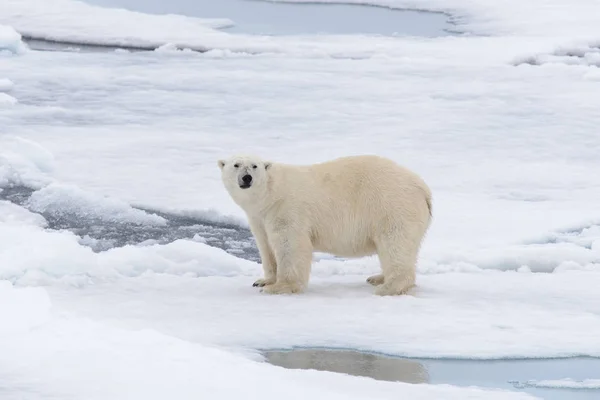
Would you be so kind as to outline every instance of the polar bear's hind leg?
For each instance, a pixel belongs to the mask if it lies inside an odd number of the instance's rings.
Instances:
[[[420,239],[419,235],[411,234],[400,229],[381,235],[379,239],[376,241],[377,251],[383,274],[383,281],[377,288],[375,292],[378,295],[402,295],[407,293],[411,288],[415,286],[416,276],[416,265],[420,243]],[[378,282],[378,278],[371,281]]]

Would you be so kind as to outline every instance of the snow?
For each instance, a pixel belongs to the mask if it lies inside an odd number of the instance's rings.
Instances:
[[[573,45],[562,48],[557,48],[552,54],[538,54],[526,58],[521,62],[524,62],[535,65],[539,65],[553,63],[563,63],[569,65],[583,65],[600,67],[600,41],[595,41],[595,42],[584,44]],[[597,75],[597,71],[591,71],[588,75],[592,77]]]
[[[290,162],[315,162],[341,155],[363,152],[387,155],[420,172],[435,189],[436,220],[424,248],[424,256],[435,255],[434,265],[465,262],[498,268],[508,264],[514,270],[522,262],[537,262],[532,268],[548,271],[574,256],[583,268],[595,255],[581,244],[548,243],[548,236],[598,223],[597,205],[589,200],[598,196],[600,184],[592,172],[597,166],[596,148],[600,145],[596,131],[600,118],[594,105],[600,94],[595,84],[581,79],[583,71],[565,66],[443,66],[419,60],[397,64],[375,59],[361,62],[270,57],[215,58],[198,55],[168,57],[163,54],[81,54],[76,58],[63,54],[37,53],[26,56],[33,63],[22,69],[25,57],[11,58],[2,68],[14,81],[30,81],[22,101],[38,101],[36,106],[17,109],[12,116],[0,114],[1,125],[15,134],[34,140],[53,154],[56,179],[102,195],[154,209],[203,210],[217,209],[222,215],[245,221],[244,215],[223,190],[215,160],[236,151],[252,151]],[[561,257],[537,258],[531,241],[540,242],[538,246]],[[26,183],[47,177],[22,173],[17,178]],[[32,67],[34,63],[46,66],[42,69]]]
[[[21,40],[21,36],[13,27],[4,25],[0,22],[0,57],[4,53],[8,52],[13,53],[20,53],[24,51],[25,47]],[[0,90],[2,90],[2,84],[8,82],[3,79],[0,79]]]
[[[265,299],[252,285],[259,272],[246,262],[239,263],[242,270],[234,275],[226,268],[202,279],[191,279],[186,271],[171,271],[167,274],[148,272],[136,278],[121,279],[88,287],[77,305],[69,305],[75,290],[50,290],[56,303],[79,314],[117,323],[132,329],[152,328],[196,342],[251,349],[285,349],[297,347],[322,347],[347,348],[412,357],[482,359],[567,357],[580,355],[599,356],[596,333],[600,327],[596,314],[600,305],[594,290],[600,279],[595,272],[572,271],[557,275],[510,272],[443,273],[419,276],[419,287],[412,296],[397,300],[382,300],[372,295],[372,290],[364,284],[364,276],[375,271],[375,262],[361,263],[324,260],[316,263],[310,290],[300,299],[286,296]],[[196,244],[198,257],[209,246]],[[152,258],[148,256],[145,266],[152,268]],[[218,258],[206,256],[208,265]],[[143,302],[147,307],[135,307],[136,302]],[[185,252],[179,265],[186,265]],[[202,324],[189,324],[190,320],[202,321]],[[221,263],[227,267],[234,260]],[[401,314],[403,319],[388,316]]]
[[[16,289],[8,282],[4,281],[0,281],[0,321],[4,322],[0,325],[0,337],[5,344],[8,339],[40,326],[49,320],[49,311],[51,308],[51,301],[46,291],[40,288],[26,288]]]
[[[0,91],[7,92],[11,90],[13,86],[13,82],[7,79],[3,78],[1,78],[0,81]]]
[[[399,392],[416,399],[444,398],[453,399],[527,399],[531,396],[497,391],[485,391],[475,388],[460,389],[447,386],[416,386],[402,383],[382,382],[327,372],[288,370],[257,362],[257,354],[234,353],[215,347],[178,339],[150,329],[128,330],[64,314],[56,315],[49,307],[50,300],[42,289],[17,289],[0,281],[0,317],[12,317],[13,325],[0,325],[0,350],[4,356],[0,360],[0,373],[3,377],[3,388],[13,387],[21,392],[34,393],[41,388],[47,397],[61,398],[112,399],[163,399],[171,395],[181,400],[206,396],[216,399],[257,398],[274,398],[304,399],[308,397],[335,399],[394,399]],[[251,387],[269,387],[268,391],[247,390]]]
[[[258,54],[262,53],[321,58],[336,58],[405,57],[407,53],[414,57],[424,57],[436,60],[442,59],[470,58],[472,63],[510,62],[512,58],[527,57],[540,52],[551,52],[558,46],[582,45],[598,39],[596,31],[597,20],[595,16],[600,12],[600,4],[592,0],[579,0],[579,6],[571,7],[569,3],[557,0],[548,5],[541,0],[525,3],[513,0],[509,4],[490,1],[454,0],[450,2],[438,0],[409,1],[403,0],[375,0],[365,3],[420,10],[424,9],[452,13],[456,31],[480,35],[467,41],[455,37],[425,38],[396,38],[380,36],[355,36],[349,41],[346,35],[329,35],[326,41],[320,35],[266,36],[227,33],[217,30],[236,22],[225,19],[208,19],[187,17],[178,15],[147,15],[129,10],[104,8],[72,0],[6,0],[0,4],[0,24],[9,24],[27,38],[42,39],[75,44],[96,44],[151,49],[166,45],[195,49],[199,51],[216,50],[246,54]],[[527,15],[525,20],[515,15]],[[356,0],[348,3],[362,3]]]
[[[17,103],[17,99],[5,93],[0,93],[0,107],[12,106],[13,105]]]
[[[14,51],[24,45],[10,27],[0,29],[0,47],[12,49],[0,55],[0,96],[19,100],[12,107],[0,107],[0,393],[9,399],[28,393],[41,398],[131,399],[176,398],[362,398],[529,398],[525,394],[440,385],[391,383],[324,372],[287,370],[261,362],[260,349],[317,346],[355,349],[415,357],[483,359],[600,356],[597,334],[600,330],[600,217],[597,200],[600,196],[599,157],[600,96],[595,39],[599,4],[589,1],[474,2],[469,0],[379,1],[379,5],[448,11],[460,16],[459,28],[486,35],[427,39],[329,36],[267,37],[228,34],[214,30],[226,21],[140,14],[131,11],[103,9],[71,0],[7,0],[0,2],[0,24],[12,25],[22,35],[75,42],[160,47],[159,51],[88,53]],[[223,190],[216,160],[239,151],[257,153],[277,161],[309,163],[349,154],[375,153],[390,157],[422,174],[434,192],[434,222],[423,246],[416,289],[408,297],[378,298],[364,280],[379,269],[376,257],[354,260],[317,258],[307,294],[296,296],[265,296],[250,285],[262,274],[260,265],[211,246],[202,237],[163,244],[149,242],[94,253],[74,232],[51,229],[43,216],[73,218],[91,225],[101,221],[136,225],[140,230],[166,224],[164,217],[137,207],[196,217],[238,228],[246,227],[245,216]],[[25,186],[34,192],[21,206],[4,198],[13,188]],[[538,387],[596,385],[593,375],[587,381],[534,382]],[[205,53],[176,50],[186,44],[196,48],[217,48]]]
[[[0,5],[0,23],[10,24],[24,36],[29,38],[64,41],[83,44],[95,44],[100,39],[106,43],[145,47],[156,47],[159,42],[179,41],[194,36],[210,36],[215,32],[212,28],[228,27],[232,22],[226,19],[211,19],[189,18],[177,15],[153,16],[121,9],[108,9],[89,5],[81,1],[71,0],[53,0],[49,2],[45,0],[5,0]]]
[[[50,183],[52,179],[50,175],[53,171],[54,165],[54,155],[36,142],[21,137],[5,134],[0,137],[0,188],[9,185],[22,185],[33,188],[38,189]]]
[[[543,380],[539,381],[531,380],[523,383],[523,385],[532,387],[541,388],[549,388],[572,389],[600,389],[600,379],[586,379],[579,381],[574,380],[569,378],[553,380]]]
[[[45,227],[47,224],[46,220],[39,214],[28,211],[24,208],[7,201],[0,201],[0,223],[8,225],[8,224],[19,225],[21,224],[34,225]]]
[[[13,82],[8,79],[4,78],[0,78],[0,107],[5,107],[15,105],[18,101],[14,97],[10,96],[7,92],[11,91],[13,87]],[[2,43],[0,41],[0,51],[2,51],[3,47]],[[0,30],[3,28],[0,26]],[[2,34],[0,31],[0,35]],[[0,38],[1,41],[1,35]]]
[[[127,203],[117,199],[105,198],[82,190],[76,186],[53,183],[38,191],[34,192],[28,201],[27,208],[34,212],[58,215],[67,213],[79,219],[93,220],[100,219],[123,223],[162,225],[166,224],[164,218],[138,209],[134,209]]]

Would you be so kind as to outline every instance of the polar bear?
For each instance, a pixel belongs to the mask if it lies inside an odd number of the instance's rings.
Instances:
[[[262,287],[261,291],[271,294],[302,293],[308,284],[314,250],[350,259],[378,254],[382,273],[368,278],[367,282],[377,287],[375,291],[377,295],[402,295],[415,285],[417,260],[422,241],[430,225],[432,217],[432,195],[430,189],[419,176],[389,159],[373,155],[349,156],[311,165],[294,165],[267,161],[253,155],[238,155],[218,161],[223,184],[233,200],[247,215],[250,228],[258,247],[265,276],[253,285]]]

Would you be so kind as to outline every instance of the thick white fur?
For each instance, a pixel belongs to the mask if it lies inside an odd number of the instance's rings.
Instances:
[[[422,241],[431,222],[431,191],[419,176],[386,158],[368,155],[346,157],[311,165],[295,165],[267,162],[255,156],[234,156],[227,160],[219,160],[224,185],[232,198],[246,213],[262,259],[264,278],[255,282],[254,286],[264,286],[263,292],[275,294],[302,292],[308,284],[314,250],[344,257],[360,257],[377,254],[382,268],[382,274],[370,277],[367,281],[378,287],[375,292],[380,295],[395,295],[404,294],[415,285],[417,260]],[[244,175],[252,175],[252,186],[243,190],[240,186]]]

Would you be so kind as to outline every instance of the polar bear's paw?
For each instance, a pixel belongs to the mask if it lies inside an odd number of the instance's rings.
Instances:
[[[253,287],[263,287],[268,285],[272,285],[276,282],[276,278],[266,278],[264,279],[259,279],[253,283]]]
[[[264,286],[260,291],[269,294],[289,294],[300,293],[304,290],[301,285],[293,283],[276,283],[275,284]]]
[[[375,294],[381,296],[389,296],[404,295],[408,293],[415,285],[413,280],[405,279],[397,279],[389,282],[386,282],[380,286],[379,285],[375,291]]]
[[[367,277],[367,282],[372,285],[375,286],[376,286],[380,285],[384,283],[384,276],[383,274],[380,274],[372,276],[368,278]]]

